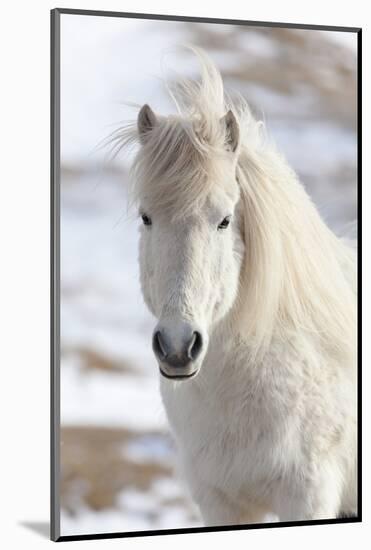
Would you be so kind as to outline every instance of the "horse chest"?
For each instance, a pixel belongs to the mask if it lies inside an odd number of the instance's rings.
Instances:
[[[180,384],[172,389],[165,382],[162,393],[170,424],[177,440],[182,459],[192,465],[204,481],[212,483],[217,479],[235,489],[236,494],[240,490],[242,479],[268,478],[266,474],[277,467],[271,463],[271,456],[281,456],[280,452],[271,453],[271,448],[281,446],[284,439],[282,431],[286,429],[286,417],[282,408],[283,400],[288,400],[282,394],[283,389],[278,381],[273,384],[268,380],[262,380],[260,376],[250,372],[243,380],[231,377],[224,386],[216,380],[208,384]]]

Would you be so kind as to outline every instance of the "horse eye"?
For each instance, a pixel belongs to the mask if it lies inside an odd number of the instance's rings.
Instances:
[[[143,223],[143,224],[148,226],[152,225],[152,222],[150,217],[145,214],[142,214],[141,216]]]
[[[229,226],[231,218],[231,216],[226,216],[218,226],[218,230],[221,229],[225,229]]]

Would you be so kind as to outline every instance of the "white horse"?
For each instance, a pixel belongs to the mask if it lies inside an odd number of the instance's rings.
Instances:
[[[267,514],[276,514],[281,521],[335,518],[341,514],[357,514],[356,465],[356,307],[355,252],[327,228],[294,172],[265,136],[261,123],[255,120],[243,98],[234,103],[224,95],[221,75],[202,51],[196,50],[202,66],[201,82],[182,80],[170,91],[179,112],[173,116],[157,116],[147,104],[141,108],[137,122],[120,130],[116,137],[121,147],[137,140],[140,146],[132,169],[132,195],[138,203],[143,222],[140,238],[141,285],[146,304],[158,320],[153,336],[153,349],[159,365],[162,397],[177,445],[182,473],[207,525],[218,525],[263,522]]]

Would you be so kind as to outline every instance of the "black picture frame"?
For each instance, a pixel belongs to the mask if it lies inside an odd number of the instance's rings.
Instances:
[[[358,27],[333,26],[313,24],[301,24],[183,16],[58,8],[51,10],[51,117],[50,132],[51,186],[50,190],[51,202],[50,206],[51,216],[50,250],[51,258],[51,311],[51,345],[50,370],[51,382],[50,405],[50,453],[51,463],[50,509],[51,541],[61,541],[86,540],[190,533],[280,528],[292,526],[306,526],[328,524],[340,524],[362,522],[362,350],[362,211],[362,29]],[[358,442],[358,516],[323,520],[298,521],[260,524],[185,528],[90,534],[65,536],[60,534],[60,499],[59,488],[60,466],[60,263],[60,251],[60,22],[62,14],[122,18],[126,18],[218,24],[239,25],[257,27],[275,27],[293,29],[305,29],[357,33],[357,190],[358,194],[357,211],[357,222],[359,249],[358,260],[358,375],[357,400]]]

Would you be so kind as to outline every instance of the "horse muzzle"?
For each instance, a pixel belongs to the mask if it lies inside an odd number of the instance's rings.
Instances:
[[[167,378],[177,380],[184,380],[195,376],[199,369],[200,359],[204,350],[205,339],[199,327],[187,322],[175,322],[159,323],[156,328],[153,334],[152,344],[153,350],[159,364],[161,374]]]

